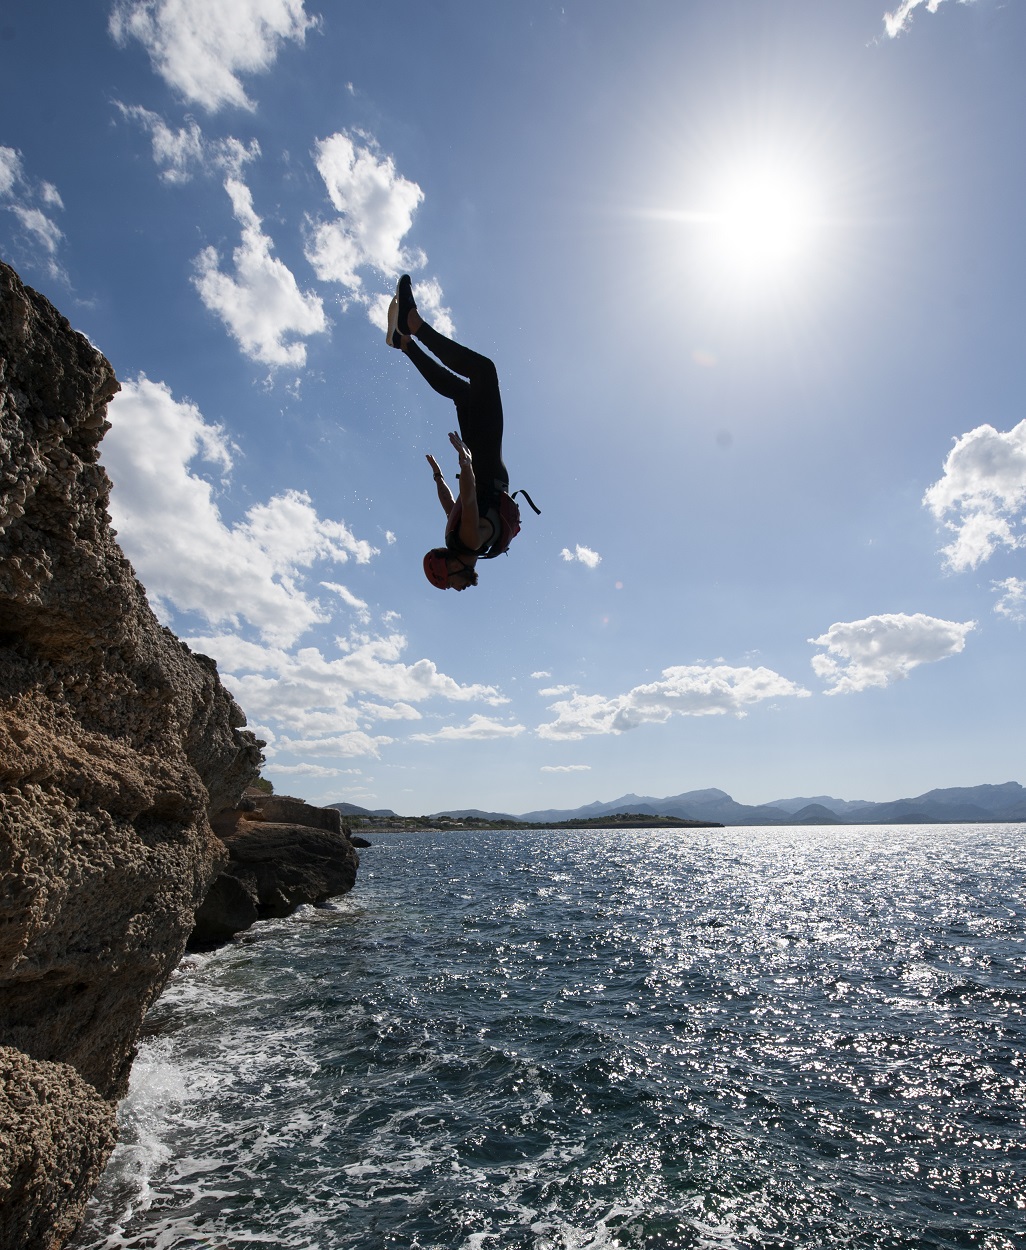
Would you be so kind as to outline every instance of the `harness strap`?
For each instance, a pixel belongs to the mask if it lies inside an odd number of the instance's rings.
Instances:
[[[520,489],[512,494],[510,498],[515,500],[518,495],[522,495],[526,500],[536,515],[541,515],[541,511],[534,503],[527,491],[523,489]]]

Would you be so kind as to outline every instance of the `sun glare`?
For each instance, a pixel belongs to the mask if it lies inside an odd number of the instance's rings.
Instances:
[[[764,284],[790,280],[806,269],[814,253],[820,210],[813,185],[804,174],[779,161],[762,160],[743,164],[721,172],[710,187],[706,219],[709,258],[719,272],[745,284]]]

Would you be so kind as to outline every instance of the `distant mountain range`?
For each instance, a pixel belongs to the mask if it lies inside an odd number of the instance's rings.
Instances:
[[[592,818],[621,813],[674,817],[733,825],[855,824],[1026,822],[1026,789],[1016,781],[1003,784],[935,789],[919,796],[886,802],[842,800],[826,795],[780,799],[754,806],[735,802],[730,795],[719,789],[696,790],[664,798],[627,794],[609,803],[596,802],[573,809],[541,809],[516,815],[465,808],[431,814],[436,817],[488,819],[540,823]],[[370,811],[345,802],[330,805],[349,815],[396,816],[389,810]]]

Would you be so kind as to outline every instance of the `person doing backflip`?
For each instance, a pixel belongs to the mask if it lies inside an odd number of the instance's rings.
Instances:
[[[416,308],[409,275],[401,276],[389,308],[386,342],[404,353],[434,390],[454,402],[460,433],[449,432],[449,439],[459,458],[459,496],[455,499],[433,455],[427,455],[441,505],[446,514],[445,547],[432,548],[422,561],[427,578],[436,588],[461,590],[478,584],[476,561],[503,553],[519,528],[519,512],[508,494],[509,474],[502,458],[503,414],[496,368],[490,359],[445,337],[425,321]],[[415,338],[430,349],[437,361],[421,349]]]

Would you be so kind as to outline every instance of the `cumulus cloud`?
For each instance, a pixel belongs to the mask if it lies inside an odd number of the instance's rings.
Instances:
[[[312,292],[302,293],[287,265],[272,255],[272,241],[263,233],[260,218],[255,214],[250,191],[238,178],[230,178],[224,183],[233,205],[234,215],[242,227],[242,243],[233,253],[235,276],[221,272],[217,249],[208,246],[196,259],[194,283],[205,306],[220,317],[247,357],[270,365],[302,367],[306,360],[306,345],[301,341],[285,341],[324,332],[328,326],[321,299]]]
[[[592,766],[584,764],[576,765],[564,765],[560,766],[548,765],[541,766],[540,771],[550,773],[567,773],[579,771],[590,771]]]
[[[377,637],[358,635],[336,641],[341,654],[329,658],[318,647],[304,647],[292,652],[283,647],[250,642],[234,633],[222,633],[186,638],[190,646],[216,659],[225,683],[251,717],[273,729],[275,750],[296,749],[296,741],[322,743],[318,750],[329,753],[340,734],[350,743],[364,741],[347,737],[367,730],[378,720],[412,720],[421,717],[415,705],[436,699],[457,703],[478,701],[495,706],[507,702],[494,687],[478,684],[463,685],[440,671],[428,658],[406,663],[403,658],[408,643],[401,633]]]
[[[367,563],[377,551],[370,543],[358,539],[343,522],[320,519],[308,495],[292,489],[251,507],[243,520],[230,526],[221,518],[213,486],[191,466],[197,461],[224,475],[232,468],[232,450],[221,427],[207,423],[193,403],[175,400],[167,386],[141,378],[127,382],[108,408],[112,427],[103,443],[103,459],[114,484],[110,509],[123,546],[155,603],[197,613],[213,624],[250,622],[266,640],[288,646],[312,626],[330,619],[328,611],[299,585],[302,573],[320,561]]]
[[[1022,526],[1026,507],[1026,423],[1026,419],[1005,434],[987,424],[982,425],[958,438],[945,462],[943,476],[927,490],[922,503],[955,535],[954,541],[942,550],[948,564],[954,570],[974,569],[1000,546],[1011,548],[1024,546],[1026,537],[1016,529]]]
[[[344,130],[318,142],[314,159],[331,201],[342,220],[321,224],[315,228],[309,255],[320,276],[357,289],[363,284],[356,270],[368,265],[383,273],[395,274],[424,264],[424,254],[404,252],[401,243],[425,194],[418,185],[399,174],[391,157],[381,155],[372,141],[362,134],[365,144],[358,143]]]
[[[549,678],[552,676],[551,672],[546,670],[537,670],[530,674],[531,678],[539,680]]]
[[[603,558],[595,551],[585,546],[578,544],[572,552],[569,548],[563,548],[561,554],[565,562],[577,561],[592,569],[596,568]]]
[[[537,692],[539,696],[547,698],[554,698],[564,694],[570,693],[576,689],[573,685],[557,685],[552,687],[540,688]]]
[[[463,704],[476,701],[497,707],[508,702],[493,686],[458,683],[426,659],[406,662],[407,639],[398,633],[379,638],[357,633],[335,640],[340,653],[331,657],[315,646],[296,650],[247,640],[236,633],[224,632],[187,637],[189,646],[216,659],[222,679],[267,741],[268,771],[303,773],[312,760],[317,768],[336,769],[335,760],[364,757],[379,758],[382,750],[397,740],[391,733],[381,731],[381,724],[424,719],[418,705],[437,700]],[[411,741],[453,741],[515,736],[525,730],[475,713],[465,726],[446,728],[437,733],[412,735]]]
[[[334,778],[342,775],[359,774],[361,770],[355,769],[343,769],[308,763],[290,765],[276,764],[271,766],[271,771],[279,774],[318,778]]]
[[[41,262],[52,277],[61,279],[64,275],[55,257],[64,235],[54,220],[39,205],[62,210],[63,204],[57,189],[50,183],[37,181],[26,174],[21,153],[10,147],[0,146],[0,205],[16,217],[22,229],[21,243],[25,246],[28,257],[35,263]]]
[[[193,119],[187,119],[185,125],[176,129],[168,125],[160,115],[141,106],[130,106],[114,102],[125,119],[138,125],[150,135],[153,160],[161,169],[160,178],[171,185],[189,182],[196,169],[206,172],[218,170],[237,177],[245,164],[260,156],[259,143],[254,139],[247,145],[234,138],[208,140]]]
[[[1001,596],[995,606],[994,611],[1016,622],[1026,622],[1026,580],[1013,577],[1009,577],[1003,580],[991,583],[996,593],[1001,591]]]
[[[939,661],[964,650],[966,637],[976,626],[975,622],[953,622],[918,613],[913,615],[899,614],[883,614],[852,622],[836,622],[823,634],[809,641],[814,645],[826,648],[826,653],[813,657],[812,666],[818,677],[831,684],[826,694],[853,693],[876,687],[885,687],[902,678],[918,665]]]
[[[399,174],[391,157],[381,153],[373,139],[359,131],[340,131],[317,143],[314,160],[338,217],[330,220],[309,219],[306,256],[319,279],[338,283],[347,289],[350,298],[366,305],[369,318],[383,332],[386,327],[389,295],[366,293],[360,269],[370,269],[392,281],[400,272],[422,269],[428,260],[422,250],[405,248],[402,241],[411,228],[416,209],[425,197],[420,186]],[[415,293],[421,312],[444,333],[451,334],[454,328],[437,280],[420,280]]]
[[[322,755],[334,757],[351,758],[367,757],[380,758],[380,748],[392,744],[394,739],[386,735],[373,736],[361,731],[352,731],[331,736],[303,739],[281,738],[275,748],[275,754],[282,751],[300,755]],[[276,763],[271,767],[279,767]]]
[[[675,714],[690,716],[734,714],[743,717],[746,706],[777,697],[807,697],[810,692],[767,668],[716,666],[676,666],[664,669],[660,681],[637,686],[625,694],[611,697],[577,694],[551,705],[549,710],[556,713],[556,720],[538,727],[539,737],[552,740],[578,739],[591,734],[618,734],[650,722],[663,723]]]
[[[212,114],[226,105],[252,110],[255,106],[246,93],[239,75],[267,72],[287,41],[303,43],[307,32],[318,23],[304,12],[303,0],[168,0],[116,0],[109,21],[109,31],[121,47],[134,38],[145,47],[155,71],[181,96]]]
[[[411,740],[426,743],[446,741],[484,740],[515,737],[524,732],[525,726],[517,724],[511,725],[474,713],[467,724],[460,726],[448,726],[432,734],[423,733],[411,735]]]

